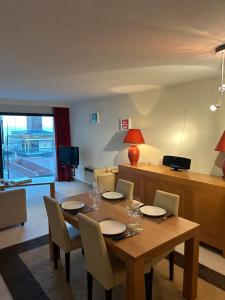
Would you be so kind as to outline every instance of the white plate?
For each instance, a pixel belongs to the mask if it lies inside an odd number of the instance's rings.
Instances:
[[[117,221],[109,220],[105,220],[100,222],[100,227],[103,234],[109,235],[113,235],[123,233],[125,230],[126,232],[126,226],[123,224]]]
[[[140,211],[144,214],[149,216],[156,217],[162,216],[166,214],[166,210],[162,208],[155,206],[142,206],[140,209]]]
[[[66,201],[62,203],[61,206],[63,209],[68,210],[74,210],[82,208],[85,205],[84,202],[76,201]]]
[[[116,192],[106,192],[101,195],[106,199],[111,200],[116,200],[120,199],[124,197],[123,194]]]

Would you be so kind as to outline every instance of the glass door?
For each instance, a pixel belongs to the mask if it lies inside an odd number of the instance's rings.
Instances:
[[[3,155],[2,157],[3,151],[2,152],[3,147],[3,124],[2,117],[0,114],[0,179],[4,178],[3,177]]]
[[[55,152],[54,121],[52,116],[21,115],[0,115],[1,127],[1,135],[0,152],[1,156],[0,163],[0,174],[5,180],[25,177],[34,178],[36,182],[41,182],[44,178],[50,180],[54,180],[55,176]]]

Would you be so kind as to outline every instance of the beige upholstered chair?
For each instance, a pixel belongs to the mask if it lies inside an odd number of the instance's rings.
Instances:
[[[159,190],[157,190],[154,198],[153,205],[156,206],[163,208],[167,211],[167,216],[172,216],[170,215],[178,216],[179,204],[179,195],[174,194],[166,192]],[[153,264],[157,263],[159,261],[164,257],[169,256],[169,266],[170,276],[170,280],[173,280],[174,274],[174,259],[175,249],[171,249],[171,250],[156,259],[156,260]]]
[[[78,212],[77,217],[78,219],[85,259],[87,273],[88,287],[88,299],[91,300],[92,298],[92,281],[93,277],[105,288],[106,296],[106,300],[110,300],[112,296],[112,288],[117,286],[124,282],[125,282],[125,267],[122,261],[108,253],[102,233],[100,227],[99,223],[85,215]],[[145,282],[148,283],[151,282],[150,275],[151,264],[146,264],[145,269]],[[147,284],[146,285],[146,294],[149,294]]]
[[[114,191],[115,189],[115,175],[116,174],[112,173],[113,168],[111,167],[107,167],[109,168],[99,168],[94,170],[94,182],[95,182],[100,186],[102,187],[103,191],[103,192],[110,191]]]
[[[179,195],[174,194],[166,192],[159,190],[157,190],[154,199],[153,204],[154,206],[158,206],[165,209],[167,212],[167,216],[174,215],[174,216],[178,216],[179,204]]]
[[[18,190],[2,191],[0,193],[0,229],[3,228],[18,224],[24,225],[25,224],[23,223],[27,221],[26,200],[26,193],[25,189],[16,189]]]
[[[105,174],[101,174],[97,176],[97,180],[96,181],[97,185],[101,186],[103,192],[112,191],[116,190],[115,189],[115,174],[111,173],[103,173]]]
[[[122,193],[127,199],[133,199],[133,195],[134,183],[132,182],[121,179],[119,179],[117,183],[116,190],[116,192]]]
[[[67,227],[59,204],[56,200],[50,197],[44,196],[44,200],[49,221],[49,225],[51,232],[53,244],[53,255],[55,270],[58,266],[58,260],[60,248],[65,252],[65,259],[66,277],[66,281],[69,282],[70,278],[70,251],[83,247],[81,245],[80,232],[72,226]]]

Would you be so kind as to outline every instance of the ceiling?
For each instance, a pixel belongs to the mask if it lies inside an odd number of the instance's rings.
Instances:
[[[29,0],[9,1],[0,1],[0,98],[48,101],[74,101],[124,93],[130,93],[192,81],[215,77],[219,76],[220,58],[214,54],[214,48],[225,41],[225,0],[200,0],[196,1],[186,0],[115,0],[111,1],[99,0]]]

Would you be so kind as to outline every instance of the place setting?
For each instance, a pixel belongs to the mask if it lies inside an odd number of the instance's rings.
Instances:
[[[167,220],[167,218],[172,216],[171,214],[170,216],[166,210],[162,208],[157,206],[143,205],[140,208],[140,210],[142,214],[158,224],[163,222]]]
[[[106,219],[99,222],[102,234],[111,238],[114,241],[118,241],[126,238],[131,237],[137,234],[137,233],[126,225],[118,221],[117,221],[110,219]]]
[[[126,200],[126,205],[127,213],[129,218],[127,223],[125,224],[122,223],[118,221],[110,219],[106,219],[102,220],[99,222],[102,233],[106,236],[107,236],[111,237],[113,241],[117,241],[130,237],[134,236],[139,233],[143,231],[142,217],[142,213],[141,213],[139,208],[142,203],[138,201],[134,200]]]
[[[112,201],[115,200],[124,200],[126,199],[122,193],[116,192],[112,192],[109,191],[105,192],[102,194],[102,198],[106,200]]]
[[[86,213],[92,211],[93,209],[85,204],[84,202],[75,200],[69,200],[61,203],[61,208],[65,211],[69,212],[70,214],[75,215],[80,212],[82,213]]]

